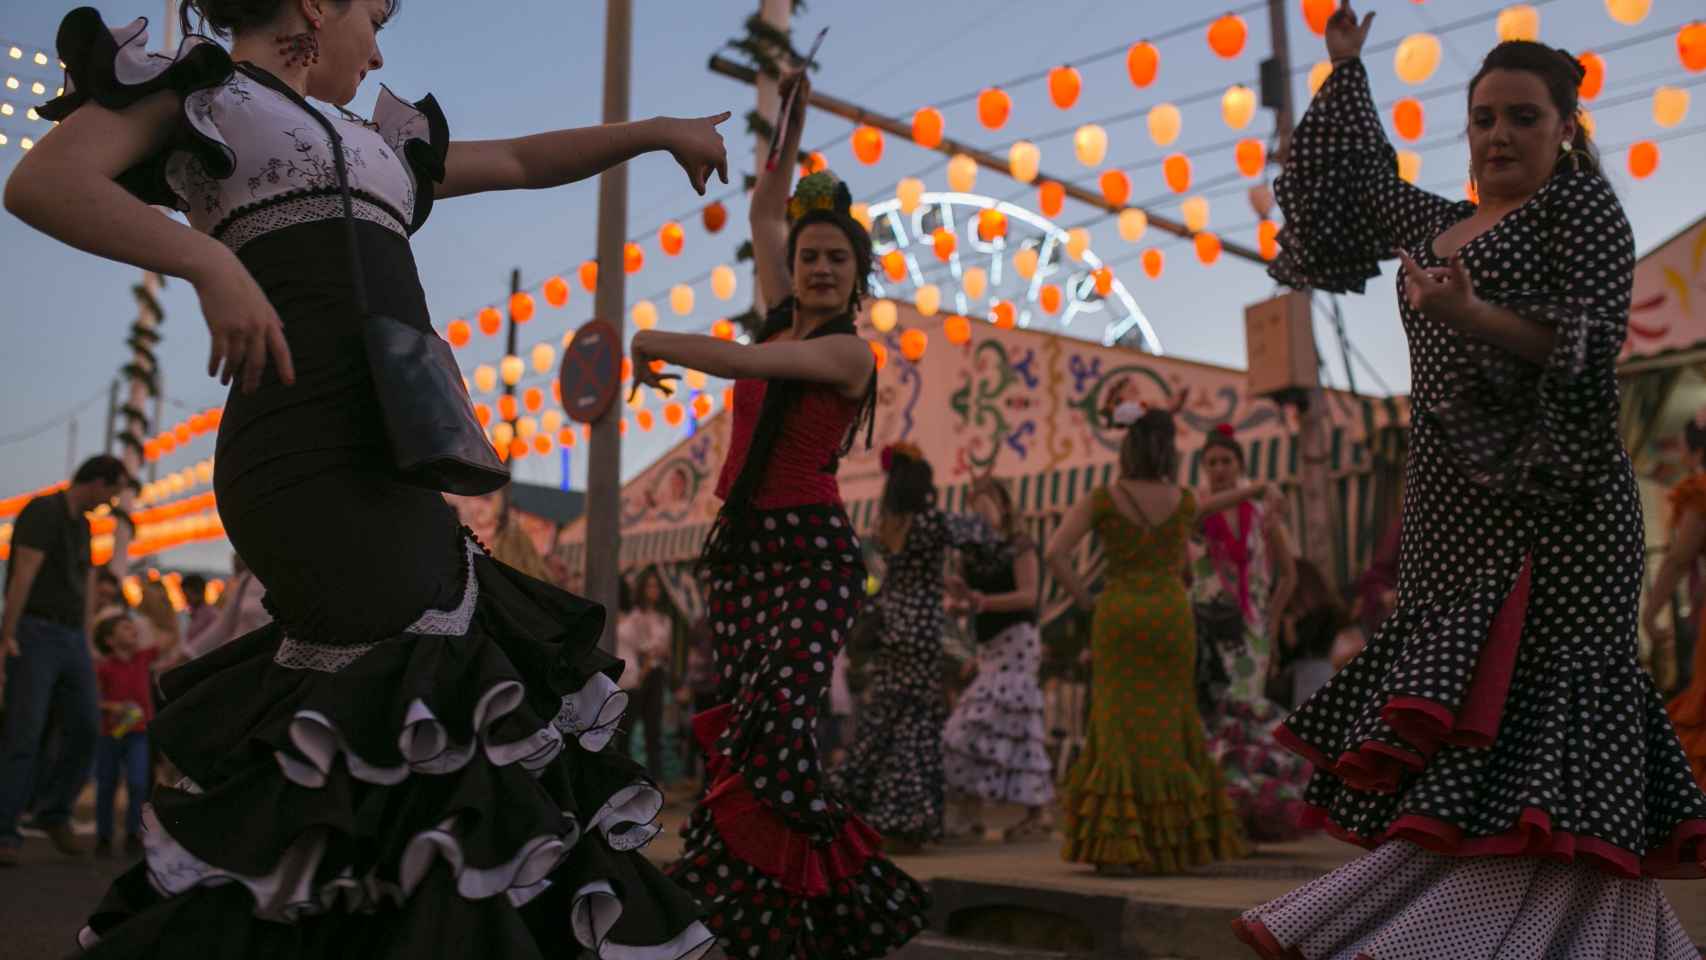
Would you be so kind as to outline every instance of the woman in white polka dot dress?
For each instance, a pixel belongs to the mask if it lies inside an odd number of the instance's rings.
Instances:
[[[1281,727],[1277,736],[1319,769],[1305,794],[1319,823],[1374,852],[1244,916],[1236,931],[1263,956],[1386,960],[1531,957],[1695,960],[1697,955],[1653,877],[1701,875],[1706,808],[1656,691],[1636,660],[1636,616],[1643,561],[1641,519],[1632,470],[1618,438],[1614,363],[1624,338],[1634,262],[1631,230],[1578,121],[1579,64],[1569,55],[1535,43],[1504,43],[1493,50],[1469,87],[1468,138],[1480,205],[1447,201],[1401,181],[1358,57],[1373,15],[1359,22],[1347,3],[1328,24],[1327,44],[1336,66],[1299,127],[1276,192],[1287,218],[1273,275],[1286,285],[1361,292],[1384,258],[1402,258],[1400,307],[1412,354],[1414,422],[1406,482],[1397,609],[1364,651]]]

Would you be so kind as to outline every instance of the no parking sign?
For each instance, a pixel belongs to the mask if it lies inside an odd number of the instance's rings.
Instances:
[[[619,386],[622,352],[619,336],[611,325],[601,320],[591,320],[578,329],[563,353],[559,376],[562,403],[566,414],[576,421],[590,424],[603,416],[615,398]]]

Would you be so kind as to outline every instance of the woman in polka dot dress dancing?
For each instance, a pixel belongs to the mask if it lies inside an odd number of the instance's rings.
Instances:
[[[790,200],[791,163],[762,174],[750,202],[754,245],[762,299],[776,304],[750,347],[703,336],[644,331],[632,338],[635,378],[660,389],[671,376],[650,370],[656,359],[735,379],[732,432],[717,490],[724,504],[703,552],[718,679],[716,705],[693,718],[694,736],[706,755],[707,789],[685,828],[685,851],[668,873],[698,899],[723,950],[731,957],[855,960],[885,956],[923,928],[927,898],[922,888],[880,854],[880,837],[824,786],[814,731],[827,704],[834,658],[853,626],[866,576],[861,549],[843,507],[836,478],[838,462],[863,427],[868,441],[875,386],[874,357],[853,326],[873,263],[869,234],[851,215],[848,189],[825,172],[804,179]],[[782,156],[797,154],[805,110],[799,110],[786,132]],[[810,86],[802,74],[789,73],[782,88]]]
[[[1624,339],[1634,260],[1631,230],[1578,120],[1579,64],[1566,53],[1528,41],[1499,44],[1469,85],[1468,140],[1481,205],[1447,201],[1400,180],[1359,57],[1373,15],[1359,22],[1347,3],[1328,24],[1327,44],[1336,65],[1299,127],[1277,193],[1287,218],[1273,275],[1286,285],[1360,292],[1385,258],[1400,256],[1400,308],[1412,354],[1414,422],[1406,479],[1397,609],[1362,653],[1287,721],[1280,738],[1318,767],[1305,797],[1327,829],[1374,852],[1243,916],[1236,931],[1260,953],[1271,958],[1698,958],[1654,877],[1701,875],[1706,806],[1654,687],[1637,662],[1636,615],[1643,563],[1643,534],[1633,472],[1618,437],[1614,363]]]
[[[944,628],[944,562],[947,549],[994,540],[994,532],[975,514],[948,514],[936,508],[933,470],[920,451],[910,444],[895,444],[882,451],[886,478],[878,527],[878,545],[886,564],[883,587],[876,600],[883,618],[879,646],[871,664],[869,697],[859,711],[854,745],[845,764],[836,769],[832,778],[838,792],[882,833],[894,852],[913,852],[943,836],[944,786],[943,731],[948,716],[941,664]]]

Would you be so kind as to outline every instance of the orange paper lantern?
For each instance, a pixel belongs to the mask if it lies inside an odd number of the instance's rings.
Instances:
[[[1140,41],[1129,48],[1126,62],[1129,76],[1135,87],[1144,88],[1154,82],[1158,73],[1159,61],[1159,51],[1148,41]]]
[[[1183,154],[1173,154],[1164,159],[1163,166],[1164,179],[1169,188],[1176,193],[1183,193],[1189,190],[1192,180],[1192,168],[1188,157]]]
[[[666,404],[663,409],[664,420],[669,426],[679,426],[685,418],[685,409],[681,403],[672,401]]]
[[[915,143],[926,149],[933,149],[941,144],[944,131],[944,122],[942,114],[933,107],[924,107],[915,112],[912,123],[912,136]]]
[[[659,233],[659,245],[665,254],[673,257],[680,254],[684,246],[685,235],[683,229],[679,223],[670,220],[662,226]]]
[[[1222,249],[1222,245],[1218,236],[1210,232],[1197,233],[1194,239],[1194,243],[1199,260],[1206,265],[1214,263],[1220,256]]]
[[[1063,185],[1058,182],[1046,181],[1039,187],[1039,208],[1044,215],[1051,218],[1058,216],[1062,212],[1065,196],[1065,190]]]
[[[1410,141],[1418,140],[1424,132],[1424,115],[1421,103],[1413,98],[1405,98],[1396,102],[1393,107],[1393,119],[1394,127],[1399,136]]]
[[[565,448],[571,448],[576,445],[577,439],[573,427],[563,427],[558,431],[557,438],[557,444]]]
[[[624,437],[627,435],[629,428],[629,420],[625,417],[618,422],[619,435]]]
[[[706,231],[711,234],[719,233],[727,221],[727,210],[721,202],[713,201],[702,210],[702,223]]]
[[[1584,75],[1578,90],[1581,99],[1590,100],[1597,98],[1602,91],[1605,77],[1605,62],[1601,56],[1592,52],[1584,52],[1577,57],[1584,71]]]
[[[530,387],[523,392],[523,404],[529,412],[538,412],[544,405],[544,396],[542,390],[536,387]]]
[[[1277,235],[1278,231],[1278,224],[1269,220],[1264,220],[1258,224],[1258,250],[1264,260],[1272,260],[1277,257],[1278,251]]]
[[[735,392],[733,387],[726,387],[722,392],[722,403],[724,410],[733,406]]]
[[[520,437],[513,437],[510,443],[510,455],[512,459],[523,459],[529,455],[530,449],[526,440]]]
[[[713,411],[713,404],[708,394],[701,393],[692,399],[692,407],[695,417],[702,420],[710,416]]]
[[[1235,148],[1235,160],[1238,170],[1246,177],[1255,177],[1260,174],[1266,163],[1265,145],[1261,140],[1252,138],[1240,141]]]
[[[1108,204],[1114,207],[1124,207],[1131,195],[1131,185],[1129,177],[1122,171],[1115,169],[1104,171],[1100,178],[1100,186],[1103,197]]]
[[[1337,0],[1302,0],[1302,8],[1305,21],[1309,29],[1318,36],[1324,36],[1327,24],[1331,16],[1338,8]]]
[[[945,262],[949,260],[957,249],[957,239],[954,233],[943,227],[938,227],[932,234],[932,247],[937,258]]]
[[[1113,288],[1113,271],[1109,268],[1104,266],[1096,269],[1092,272],[1094,287],[1098,295],[1105,297],[1111,295]]]
[[[907,272],[907,266],[904,255],[897,250],[883,254],[882,261],[885,274],[891,282],[899,282],[905,279]]]
[[[506,394],[498,397],[497,406],[499,416],[503,421],[514,421],[519,415],[515,396]]]
[[[1706,71],[1706,22],[1696,21],[1680,29],[1677,36],[1677,45],[1678,55],[1685,69],[1691,72]]]
[[[1046,284],[1039,290],[1039,305],[1044,312],[1052,316],[1059,312],[1063,303],[1063,294],[1061,288],[1054,284]]]
[[[851,148],[857,160],[866,165],[874,165],[880,161],[883,150],[883,139],[881,131],[871,125],[861,125],[854,130],[851,136]]]
[[[467,321],[460,319],[455,319],[447,326],[447,339],[452,346],[458,348],[465,346],[470,342],[472,331]]]
[[[188,423],[180,423],[173,428],[172,435],[177,444],[182,445],[188,444],[192,440],[193,436],[192,432]]]
[[[1208,46],[1219,56],[1226,59],[1235,58],[1243,51],[1247,37],[1247,28],[1243,19],[1235,14],[1228,14],[1213,22],[1209,28],[1207,35]]]
[[[584,291],[591,293],[596,291],[598,278],[598,265],[596,261],[589,260],[583,262],[578,269],[578,277]]]
[[[624,269],[627,274],[637,274],[644,266],[644,253],[640,246],[634,243],[627,243],[624,249]]]
[[[828,169],[827,158],[820,152],[813,150],[801,164],[801,176],[808,176]]]
[[[1006,235],[1008,227],[1006,215],[996,209],[990,208],[979,211],[978,232],[980,238],[986,242],[991,242]]]
[[[1142,259],[1142,265],[1146,275],[1153,279],[1158,277],[1162,274],[1164,267],[1164,252],[1158,249],[1151,249],[1144,252]]]
[[[551,437],[543,433],[538,433],[533,436],[532,443],[535,452],[541,455],[546,455],[550,453],[553,447],[553,442]]]
[[[636,423],[642,431],[650,431],[654,425],[655,420],[653,415],[650,410],[641,409],[636,412],[635,417]]]
[[[624,356],[622,359],[619,367],[621,379],[624,383],[632,379],[632,363],[631,358]]]
[[[570,288],[566,280],[560,276],[552,276],[546,280],[542,287],[542,291],[548,304],[555,308],[561,308],[568,302],[570,295]]]
[[[944,335],[951,344],[962,345],[968,342],[970,338],[970,323],[967,317],[959,315],[950,315],[944,319],[943,329]]]
[[[901,334],[899,342],[902,355],[909,361],[914,362],[921,360],[926,351],[928,338],[924,331],[916,329],[908,329]]]
[[[510,317],[518,324],[524,324],[530,321],[535,312],[536,306],[533,297],[525,292],[517,292],[510,297],[509,304]]]
[[[1012,303],[1003,300],[995,302],[992,307],[992,320],[999,329],[1012,329],[1016,322],[1016,311]]]
[[[1077,70],[1070,66],[1064,65],[1049,71],[1048,82],[1051,99],[1057,108],[1065,110],[1074,106],[1078,99],[1082,88],[1081,76]]]
[[[980,123],[990,130],[999,130],[1006,124],[1011,112],[1011,98],[1007,93],[999,88],[991,87],[982,91],[977,98],[977,107]]]
[[[477,323],[482,333],[488,336],[494,336],[501,330],[503,323],[502,315],[493,307],[487,307],[480,310],[477,315]]]
[[[1660,158],[1658,146],[1650,140],[1643,140],[1632,145],[1629,150],[1628,161],[1629,172],[1637,179],[1645,179],[1657,170]]]
[[[733,340],[735,334],[734,325],[729,319],[719,319],[712,324],[711,330],[712,336],[718,339],[726,341]]]
[[[875,366],[876,370],[880,371],[885,367],[887,359],[887,351],[883,344],[874,340],[869,342],[875,361]],[[725,406],[728,404],[725,399]]]
[[[492,417],[492,411],[490,407],[484,403],[474,404],[474,413],[479,424],[483,427],[490,425]]]

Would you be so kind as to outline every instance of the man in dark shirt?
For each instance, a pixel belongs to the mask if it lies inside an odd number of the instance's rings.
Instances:
[[[35,822],[62,853],[75,856],[85,852],[69,824],[72,806],[87,777],[98,732],[98,694],[87,627],[92,600],[91,531],[84,513],[112,500],[130,480],[122,462],[110,456],[95,456],[80,466],[67,489],[32,499],[15,521],[0,627],[0,688],[6,709],[4,728],[0,730],[0,866],[16,865],[22,840],[16,821],[33,796],[37,802]],[[61,718],[59,754],[40,785],[35,783],[36,758],[50,714]]]

